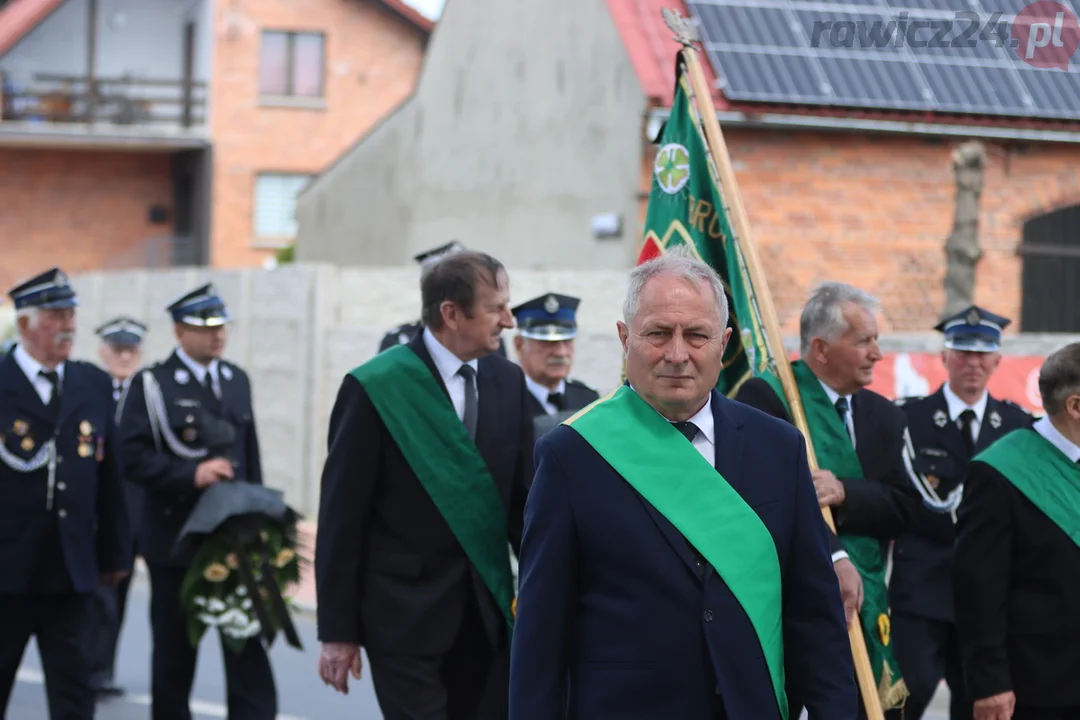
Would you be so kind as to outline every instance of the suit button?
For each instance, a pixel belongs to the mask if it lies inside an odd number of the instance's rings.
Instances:
[[[66,488],[66,484],[62,482],[61,482],[57,484],[57,489],[60,491],[64,491]]]
[[[713,618],[713,612],[710,610],[706,610],[703,616],[705,621],[708,622],[712,622]]]
[[[61,509],[58,511],[58,515],[60,519],[66,518],[67,514],[67,513],[65,509]]]

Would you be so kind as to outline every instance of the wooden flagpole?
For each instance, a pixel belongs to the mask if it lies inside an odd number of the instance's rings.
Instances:
[[[706,138],[730,214],[733,227],[739,242],[761,314],[766,339],[774,354],[778,375],[790,406],[793,421],[806,439],[808,463],[812,471],[818,466],[801,400],[784,346],[777,315],[755,245],[751,238],[748,219],[739,194],[734,171],[720,127],[710,89],[693,44],[698,38],[697,28],[676,12],[665,8],[662,12],[665,21],[683,47],[683,53],[692,90],[699,101],[698,108],[702,117]],[[868,720],[885,720],[860,621],[857,615],[848,628],[857,678]],[[825,506],[821,510],[827,525],[835,532],[835,525],[830,507]]]

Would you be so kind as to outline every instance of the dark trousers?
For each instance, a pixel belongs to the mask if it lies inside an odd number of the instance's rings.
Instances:
[[[189,706],[196,665],[197,652],[188,639],[186,623],[180,607],[180,589],[186,569],[149,564],[151,587],[151,621],[153,640],[152,665],[152,720],[192,720]],[[277,694],[270,662],[259,637],[249,639],[240,655],[222,646],[226,679],[228,716],[230,720],[274,720],[277,713]]]
[[[892,616],[892,635],[895,655],[905,682],[910,692],[904,708],[904,720],[920,720],[944,676],[950,690],[950,720],[970,720],[973,716],[973,704],[965,692],[958,638],[953,624],[919,617],[905,613],[893,611]]]
[[[89,669],[85,649],[85,628],[90,616],[90,596],[85,594],[67,593],[51,595],[0,595],[0,689],[0,710],[6,711],[20,662],[31,635],[36,638],[45,679],[45,686],[51,720],[94,720],[95,700],[89,681]]]
[[[508,715],[509,649],[504,641],[498,649],[493,648],[483,625],[476,603],[471,601],[465,613],[465,618],[454,644],[446,654],[439,656],[414,656],[367,650],[374,687],[384,720],[506,720]]]
[[[119,637],[123,625],[131,579],[130,573],[114,588],[99,586],[92,595],[91,610],[91,620],[87,627],[88,641],[88,654],[92,687],[97,690],[114,686],[115,660]]]

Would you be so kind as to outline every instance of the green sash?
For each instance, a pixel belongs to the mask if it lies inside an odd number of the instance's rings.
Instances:
[[[863,580],[864,598],[860,613],[860,619],[883,710],[900,707],[908,694],[891,646],[888,594],[885,578],[887,560],[878,540],[871,537],[844,534],[841,530],[838,535],[852,562],[858,570]],[[811,440],[820,468],[830,470],[837,478],[864,480],[862,467],[847,430],[817,377],[802,360],[791,364],[811,435]],[[767,381],[784,404],[790,416],[791,411],[779,378],[772,374],[763,374],[762,378]]]
[[[361,383],[395,442],[503,612],[510,634],[513,627],[513,580],[508,551],[508,533],[502,502],[493,478],[469,433],[458,417],[448,397],[423,361],[408,346],[400,345],[384,351],[349,373]]]
[[[1080,546],[1080,464],[1072,462],[1057,448],[1039,433],[1031,429],[1017,429],[999,439],[972,460],[987,463],[999,472],[1076,543]]]
[[[655,508],[711,563],[747,614],[761,644],[782,718],[787,719],[788,711],[785,690],[780,566],[773,538],[756,513],[676,429],[626,385],[614,393],[594,403],[564,423],[579,433],[599,455]]]

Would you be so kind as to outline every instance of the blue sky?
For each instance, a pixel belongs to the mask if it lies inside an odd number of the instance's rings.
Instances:
[[[419,11],[429,18],[436,20],[440,16],[445,0],[402,0],[407,4],[411,6]]]

